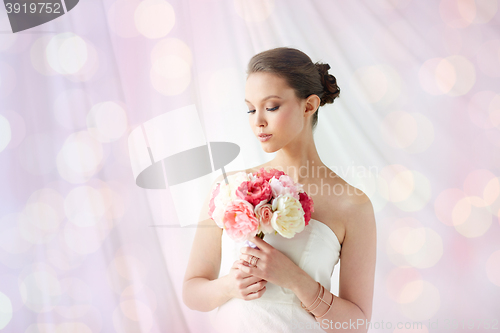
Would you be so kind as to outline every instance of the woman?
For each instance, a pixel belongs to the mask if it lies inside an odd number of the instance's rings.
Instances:
[[[274,160],[244,172],[255,172],[263,167],[280,169],[305,187],[302,187],[314,201],[314,208],[309,225],[291,239],[274,234],[267,234],[263,240],[257,237],[251,239],[258,249],[237,244],[228,238],[208,215],[208,194],[195,237],[183,285],[183,300],[190,309],[208,311],[218,308],[212,319],[215,327],[224,332],[306,332],[314,329],[318,332],[349,331],[366,332],[371,317],[376,253],[376,229],[372,204],[365,194],[348,184],[322,163],[315,146],[313,131],[317,123],[319,106],[333,102],[340,92],[334,77],[328,73],[329,64],[313,63],[307,55],[296,49],[282,47],[261,52],[250,59],[245,92],[245,101],[249,109],[249,123],[254,134],[258,137],[265,152],[277,152]],[[338,296],[330,293],[330,280],[335,265],[342,255]],[[224,179],[220,175],[211,188]]]

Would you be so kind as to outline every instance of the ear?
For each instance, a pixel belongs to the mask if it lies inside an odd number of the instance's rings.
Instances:
[[[321,100],[320,99],[318,95],[314,94],[313,94],[308,97],[307,98],[305,102],[305,110],[306,114],[310,114],[311,116],[316,112],[320,105]]]

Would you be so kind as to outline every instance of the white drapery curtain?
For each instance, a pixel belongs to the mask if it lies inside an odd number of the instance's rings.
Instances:
[[[240,155],[224,169],[235,170],[256,166],[274,157],[263,152],[248,126],[244,92],[246,64],[253,54],[283,45],[300,49],[314,60],[329,63],[342,92],[334,104],[320,108],[315,140],[322,160],[348,182],[364,190],[373,202],[377,219],[378,245],[372,332],[397,331],[398,323],[423,322],[421,331],[472,323],[480,329],[497,318],[500,283],[499,211],[500,123],[500,42],[498,0],[452,0],[430,1],[392,0],[361,1],[209,0],[125,0],[109,1],[85,0],[65,15],[40,26],[12,35],[6,11],[0,13],[0,171],[0,328],[17,332],[210,332],[209,314],[190,310],[182,303],[181,286],[194,234],[195,215],[207,188],[220,169],[194,181],[192,189],[181,184],[163,189],[145,189],[136,185],[137,173],[152,164],[147,147],[156,147],[163,155],[196,147],[195,142],[233,142],[241,148]],[[191,105],[195,106],[197,133],[191,118],[176,117],[174,126],[156,121],[172,112]],[[173,140],[166,128],[183,128]],[[130,139],[140,132],[145,142]]]

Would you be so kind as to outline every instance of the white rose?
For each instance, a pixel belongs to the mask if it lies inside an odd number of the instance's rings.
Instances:
[[[299,200],[293,197],[291,194],[287,193],[276,198],[272,201],[272,209],[274,212],[271,222],[274,229],[282,236],[288,238],[292,238],[297,233],[302,232],[305,226],[304,212]]]

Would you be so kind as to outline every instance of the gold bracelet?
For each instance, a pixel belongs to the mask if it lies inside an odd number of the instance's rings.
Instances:
[[[315,295],[315,299],[312,304],[306,307],[305,306],[301,301],[301,307],[307,311],[310,312],[309,308],[315,304],[318,299],[320,293],[322,288],[321,284],[318,282],[317,282],[319,286],[318,292],[316,296]]]
[[[314,316],[319,319],[320,318],[324,317],[330,310],[332,305],[333,305],[335,296],[334,295],[332,292],[332,299],[330,303],[331,304],[326,303],[322,298],[321,301],[322,301],[326,304],[328,305],[328,309],[322,314],[324,315],[318,316]]]
[[[319,295],[317,300],[319,300],[318,304],[313,308],[308,311],[311,313],[319,307],[321,303],[322,298],[324,295],[325,290],[323,286],[320,283],[321,290],[320,295]]]

